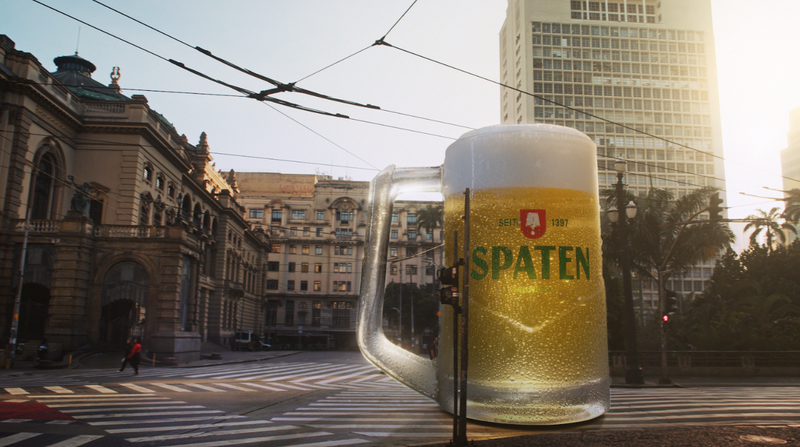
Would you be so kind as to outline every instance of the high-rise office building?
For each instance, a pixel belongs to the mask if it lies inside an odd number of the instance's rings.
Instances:
[[[724,187],[724,174],[715,49],[709,0],[641,0],[631,1],[509,0],[506,19],[500,34],[500,79],[502,83],[533,95],[503,87],[501,91],[501,123],[547,123],[576,128],[594,140],[598,149],[598,170],[600,189],[609,188],[616,180],[614,161],[627,160],[626,184],[635,194],[644,195],[650,187],[669,189],[678,197],[702,186]],[[670,281],[667,287],[685,294],[702,291],[711,274],[712,263],[692,268],[687,277]],[[657,305],[657,289],[646,280],[633,285],[640,290],[644,309]]]
[[[781,167],[783,179],[783,189],[787,191],[800,188],[800,157],[800,107],[791,110],[789,114],[790,128],[787,134],[787,147],[780,152],[781,160]],[[798,236],[791,232],[786,232],[787,238],[787,244],[793,242]]]

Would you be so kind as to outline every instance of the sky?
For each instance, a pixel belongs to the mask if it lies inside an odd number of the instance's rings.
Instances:
[[[98,67],[93,79],[109,84],[112,67],[119,66],[124,95],[145,94],[151,108],[163,115],[195,145],[204,131],[217,167],[223,171],[321,174],[366,181],[387,166],[440,166],[446,147],[466,131],[500,122],[500,86],[479,78],[499,79],[498,35],[506,14],[506,0],[240,0],[228,2],[205,0],[136,1],[38,0],[87,23],[80,23],[31,0],[3,0],[0,31],[16,42],[16,49],[34,54],[47,69],[55,72],[54,57],[77,53]],[[766,0],[757,7],[743,0],[711,0],[717,51],[727,198],[729,218],[742,218],[781,203],[739,194],[779,197],[762,187],[782,188],[779,151],[786,147],[789,111],[800,106],[800,29],[794,20],[800,16],[798,0]],[[328,101],[293,92],[276,94],[275,98],[328,112],[346,115],[351,119],[329,117],[239,97],[235,91],[192,74],[164,60],[173,59],[211,77],[256,92],[272,88],[271,84],[235,71],[192,49],[196,46],[263,76],[330,96],[381,107],[375,110]],[[739,224],[733,224],[739,250],[748,244]],[[153,28],[132,21],[102,5],[116,9]],[[93,26],[141,47],[137,48],[100,31]],[[383,37],[390,46],[372,44]]]

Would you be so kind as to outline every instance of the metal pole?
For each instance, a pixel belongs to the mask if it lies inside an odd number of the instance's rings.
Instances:
[[[636,322],[633,304],[629,251],[628,228],[625,193],[623,187],[623,171],[617,174],[618,180],[616,184],[617,206],[619,214],[619,225],[620,235],[623,241],[620,253],[620,261],[623,277],[627,354],[627,364],[625,376],[626,384],[644,384],[643,372],[638,362],[638,357],[636,335]]]
[[[453,354],[453,391],[454,395],[453,400],[453,442],[456,443],[459,438],[459,420],[458,416],[459,402],[459,382],[458,373],[459,367],[458,354],[459,350],[458,341],[458,316],[459,312],[458,299],[453,299],[453,316],[452,320],[453,332],[452,336]],[[452,260],[453,265],[457,265],[456,260],[458,248],[458,231],[454,231],[453,259]]]
[[[17,291],[14,303],[14,309],[12,317],[12,323],[10,333],[10,338],[9,342],[11,349],[11,356],[12,365],[15,358],[18,331],[19,327],[19,316],[24,278],[24,270],[26,261],[26,257],[32,207],[29,205],[25,225],[25,230],[19,269]],[[28,320],[30,317],[30,313],[28,310]]]
[[[416,351],[414,324],[414,298],[412,294],[410,301],[410,305],[411,309],[410,311],[411,315],[411,344],[412,352]],[[413,285],[413,273],[409,276],[411,277],[410,281]]]
[[[462,291],[462,330],[461,353],[461,376],[459,422],[459,436],[457,440],[457,445],[464,446],[468,445],[466,430],[468,359],[468,323],[469,301],[469,279],[468,275],[469,267],[470,221],[470,189],[466,187],[465,194],[465,201],[463,258],[462,281],[463,286]]]
[[[403,295],[403,271],[402,273],[403,266],[401,262],[399,266],[400,270],[400,279],[399,302],[399,332],[400,346],[403,347],[402,328],[403,330],[402,323],[402,313],[403,305],[402,301]]]
[[[658,282],[659,306],[661,321],[661,352],[662,376],[659,380],[659,384],[672,384],[671,379],[669,379],[667,357],[667,333],[668,327],[667,323],[663,321],[663,315],[665,315],[666,305],[664,290],[664,277],[665,271],[658,271]]]

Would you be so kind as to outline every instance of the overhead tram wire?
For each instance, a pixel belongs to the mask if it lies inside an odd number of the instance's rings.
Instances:
[[[275,88],[268,90],[263,90],[258,93],[250,92],[249,96],[255,99],[263,101],[273,94],[283,92],[294,92],[308,95],[327,100],[364,108],[375,109],[380,109],[380,107],[370,104],[363,104],[356,102],[339,98],[332,97],[306,89],[296,87],[294,83],[283,83],[243,67],[237,65],[211,53],[210,51],[200,47],[191,45],[118,10],[110,7],[97,0],[92,1],[144,26],[203,54],[225,65],[238,71],[266,82],[275,86]]]
[[[592,114],[576,108],[559,103],[551,99],[522,90],[465,70],[408,50],[390,44],[382,38],[374,42],[372,46],[382,45],[390,47],[402,52],[465,74],[526,95],[581,114],[646,136],[677,146],[716,158],[722,161],[727,161],[747,167],[753,168],[743,163],[732,160],[727,160],[722,156],[667,139],[659,136],[654,135],[627,125]],[[795,180],[782,174],[781,178],[789,180]],[[770,174],[769,172],[762,170],[760,171]]]

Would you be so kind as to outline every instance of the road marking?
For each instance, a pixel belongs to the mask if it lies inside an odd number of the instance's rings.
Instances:
[[[452,436],[452,433],[423,433],[419,432],[411,433],[385,432],[352,432],[359,435],[374,437],[421,437],[425,438],[432,437],[443,437]],[[469,435],[470,438],[475,437],[479,437],[482,435],[475,435],[471,432]],[[452,426],[448,428],[452,431]]]
[[[7,423],[23,423],[28,422],[34,420],[32,419],[3,419],[5,420],[0,420],[0,422]]]
[[[152,385],[164,388],[172,391],[181,392],[190,392],[190,390],[189,390],[175,386],[162,383],[154,383],[150,384]]]
[[[85,385],[85,387],[95,390],[103,394],[118,394],[117,392],[113,390],[100,385]]]
[[[104,437],[101,435],[79,435],[72,438],[53,444],[47,447],[77,447],[95,440]]]
[[[144,393],[154,393],[156,392],[152,390],[132,383],[120,383],[119,385],[127,388],[132,390]]]
[[[369,380],[379,377],[384,376],[384,374],[373,374],[363,378],[349,382],[350,383],[358,383]]]
[[[98,410],[98,408],[94,408],[72,409],[71,408],[63,409],[71,414],[75,413],[94,412]],[[190,409],[205,408],[204,406],[198,405],[180,405],[178,406],[170,406],[167,408],[171,410],[184,409]],[[156,406],[152,407],[142,407],[130,408],[130,410],[134,410],[138,411],[143,410],[157,410],[166,409],[162,406]],[[142,415],[148,415],[143,413]]]
[[[282,387],[298,390],[307,391],[311,391],[311,389],[307,388],[300,387],[283,383],[279,383],[281,384],[275,384],[273,385],[280,386],[284,386]]]
[[[215,383],[215,385],[237,390],[242,391],[250,392],[254,392],[255,390],[234,385],[225,383]]]
[[[359,439],[346,439],[342,440],[338,440],[316,443],[309,443],[290,446],[293,447],[332,447],[344,445],[348,445],[359,444],[369,442],[365,440]]]
[[[374,366],[371,365],[362,367],[353,369],[354,373],[345,376],[341,376],[330,379],[324,381],[316,382],[319,384],[326,384],[332,382],[340,381],[348,379],[352,377],[358,376],[369,370],[374,370]]]
[[[282,392],[287,391],[284,389],[276,388],[264,385],[248,382],[242,383],[245,385],[256,387],[273,391]]]
[[[149,437],[131,438],[126,438],[127,441],[132,442],[154,442],[171,440],[186,439],[214,436],[222,436],[237,435],[253,433],[259,433],[275,431],[296,429],[298,427],[290,426],[269,426],[267,427],[249,428],[230,430],[221,430],[202,433],[193,433],[170,435],[165,435]]]
[[[3,447],[11,445],[40,435],[40,433],[19,433],[4,438],[0,438],[0,447]]]
[[[60,386],[45,386],[44,388],[59,394],[74,394],[74,391],[69,390]]]
[[[167,418],[148,420],[137,420],[136,423],[140,426],[151,424],[198,421],[210,421],[242,418],[245,416],[237,415],[227,415],[223,416],[202,416],[178,418]],[[130,421],[97,421],[90,424],[96,426],[111,426],[118,425],[126,426],[130,425]],[[140,429],[139,429],[141,431],[145,431]]]
[[[29,392],[21,388],[4,388],[4,390],[8,393],[12,395],[20,395],[29,394]]]
[[[81,416],[81,420],[92,419],[117,418],[124,417],[147,416],[175,416],[187,414],[185,411],[178,411],[176,412],[163,412],[141,413],[122,413],[100,414],[85,415]],[[205,410],[201,411],[193,411],[189,414],[218,414],[224,412],[217,410]]]
[[[422,429],[447,430],[452,430],[452,425],[432,425],[428,424],[420,425],[405,425],[401,424],[393,425],[381,425],[359,424],[346,425],[330,424],[321,425],[309,424],[308,427],[327,429],[407,429]]]
[[[198,384],[186,383],[185,386],[188,386],[197,388],[212,392],[224,392],[226,391],[220,389],[209,386]]]
[[[269,420],[276,421],[299,422],[303,421],[307,422],[311,421],[330,422],[400,422],[418,422],[422,421],[427,422],[433,422],[452,423],[452,418],[442,419],[431,419],[427,417],[415,418],[341,418],[337,417],[333,418],[317,417],[276,417]]]
[[[304,433],[289,435],[284,435],[264,437],[227,440],[220,440],[207,442],[187,444],[179,444],[168,446],[161,446],[164,447],[207,447],[226,446],[243,444],[262,443],[273,441],[297,439],[305,438],[315,436],[324,436],[333,435],[330,433],[319,432],[321,433]],[[309,447],[315,444],[304,444],[306,445],[291,446],[294,447]],[[326,444],[329,445],[344,445],[350,443],[340,443],[338,444]],[[315,445],[321,446],[326,445],[320,443]],[[365,443],[367,441],[358,440]]]
[[[177,426],[161,427],[150,427],[146,428],[140,427],[129,427],[117,429],[106,429],[107,432],[117,434],[123,433],[140,432],[168,431],[173,430],[181,430],[209,428],[228,426],[238,426],[245,425],[266,424],[272,426],[272,423],[268,421],[256,420],[251,420],[249,421],[243,421],[223,422],[204,424],[194,424]],[[137,420],[136,424],[141,424]]]
[[[54,420],[46,422],[46,424],[57,425],[65,425],[73,423],[77,421],[69,420]]]

